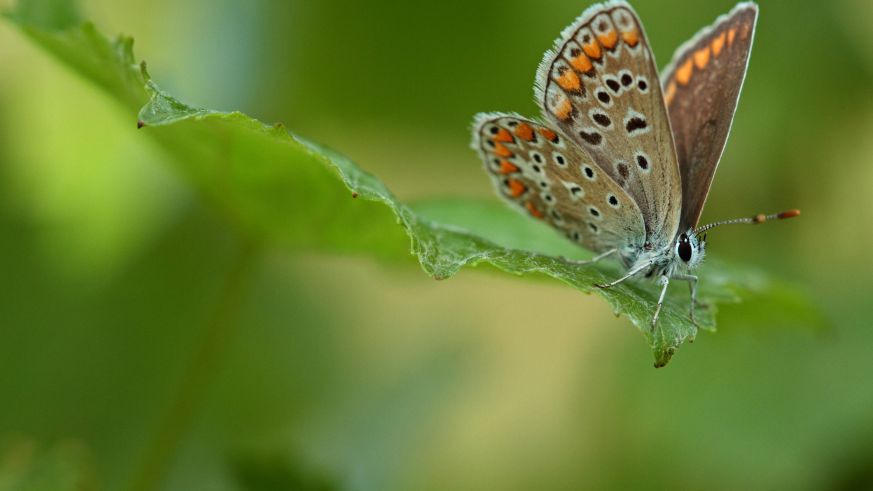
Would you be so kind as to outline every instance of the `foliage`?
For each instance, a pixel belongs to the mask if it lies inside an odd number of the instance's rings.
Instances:
[[[635,324],[653,351],[656,366],[664,366],[683,342],[694,339],[697,329],[690,321],[685,290],[669,296],[656,330],[651,331],[650,322],[656,294],[652,285],[626,282],[607,290],[592,287],[616,277],[621,272],[608,265],[577,265],[561,256],[578,257],[579,252],[542,225],[491,204],[462,199],[440,200],[410,205],[399,202],[379,179],[363,170],[341,154],[289,132],[282,124],[268,125],[239,112],[227,112],[191,107],[162,90],[149,74],[144,63],[137,63],[132,52],[133,40],[124,36],[110,42],[89,23],[79,24],[52,18],[48,25],[32,15],[40,9],[22,7],[8,16],[28,35],[63,62],[104,89],[107,94],[132,111],[141,106],[136,123],[146,135],[154,138],[173,155],[177,170],[251,240],[291,248],[369,254],[397,262],[405,257],[404,232],[423,269],[435,279],[448,279],[462,267],[486,264],[516,275],[539,274],[557,279],[585,293],[595,292],[609,302],[617,315],[624,315]],[[806,305],[802,293],[761,273],[715,263],[703,267],[700,298],[710,308],[698,310],[698,322],[703,329],[714,331],[717,304],[752,297],[772,302],[773,310]]]

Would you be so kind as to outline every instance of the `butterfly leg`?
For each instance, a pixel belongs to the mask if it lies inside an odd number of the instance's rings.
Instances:
[[[680,274],[672,277],[679,280],[687,281],[689,285],[691,299],[690,310],[690,319],[695,328],[699,328],[695,316],[695,307],[699,306],[704,307],[706,306],[698,302],[697,297],[698,277],[694,275]]]
[[[618,249],[613,248],[607,251],[588,260],[573,260],[565,258],[561,258],[567,262],[574,265],[583,265],[594,264],[607,257],[618,252]]]
[[[644,263],[637,267],[632,269],[626,274],[622,277],[609,283],[605,284],[594,284],[598,288],[605,289],[610,288],[626,280],[640,272],[651,265],[651,262],[647,263]]]
[[[664,301],[665,296],[670,279],[668,276],[664,275],[659,278],[658,283],[662,285],[662,288],[659,297],[654,315],[652,319],[652,330],[654,331],[659,315],[661,309]]]

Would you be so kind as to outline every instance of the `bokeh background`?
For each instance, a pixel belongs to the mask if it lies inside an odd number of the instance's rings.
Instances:
[[[873,263],[868,252],[873,236],[873,4],[868,0],[762,0],[756,43],[733,131],[703,218],[707,220],[799,207],[803,218],[762,227],[725,228],[710,235],[709,254],[766,271],[806,290],[829,324],[823,331],[789,325],[763,301],[721,308],[718,334],[703,333],[664,369],[653,370],[651,354],[629,321],[615,318],[605,302],[551,281],[522,279],[489,271],[465,270],[449,281],[435,282],[410,263],[267,247],[252,258],[233,228],[174,172],[166,152],[133,128],[130,113],[23,37],[9,22],[0,22],[0,490],[25,482],[51,490],[52,475],[73,475],[78,489],[254,490],[267,489],[417,490],[474,489],[873,489]],[[192,105],[241,111],[267,122],[282,121],[298,134],[336,148],[379,177],[404,201],[451,196],[491,198],[491,187],[468,143],[471,116],[486,109],[536,114],[531,88],[536,65],[556,35],[589,4],[568,0],[398,2],[392,1],[82,0],[81,11],[107,34],[122,32],[136,37],[136,52],[163,87]],[[662,67],[682,41],[732,7],[731,1],[635,1]],[[238,305],[238,321],[210,331],[227,304]]]

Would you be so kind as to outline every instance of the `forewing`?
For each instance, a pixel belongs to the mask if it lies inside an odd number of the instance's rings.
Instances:
[[[679,48],[663,74],[662,84],[672,126],[682,179],[682,215],[680,221],[682,228],[697,226],[715,172],[728,136],[749,60],[758,10],[755,4],[743,3],[736,6],[730,13],[719,18],[713,25],[702,30]]]
[[[546,117],[590,154],[598,166],[629,193],[642,212],[648,240],[652,246],[659,247],[672,241],[678,228],[681,199],[680,176],[669,123],[653,57],[640,21],[629,5],[621,1],[594,5],[562,33],[553,51],[548,51],[536,75],[537,99]]]
[[[626,255],[642,247],[645,238],[644,227],[640,210],[628,194],[597,166],[584,150],[560,133],[529,120],[511,114],[481,114],[476,117],[473,132],[473,146],[479,153],[499,195],[523,212],[548,223],[573,241],[595,252],[603,252],[615,248]]]

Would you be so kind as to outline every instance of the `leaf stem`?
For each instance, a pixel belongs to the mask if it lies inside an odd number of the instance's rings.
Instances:
[[[238,324],[238,317],[252,279],[258,256],[258,247],[246,240],[239,252],[220,292],[217,303],[206,320],[201,338],[195,348],[189,365],[183,376],[177,393],[159,425],[153,439],[147,449],[140,468],[134,475],[129,490],[134,491],[150,491],[157,489],[166,472],[167,467],[207,394],[207,390],[214,375],[219,368]]]

